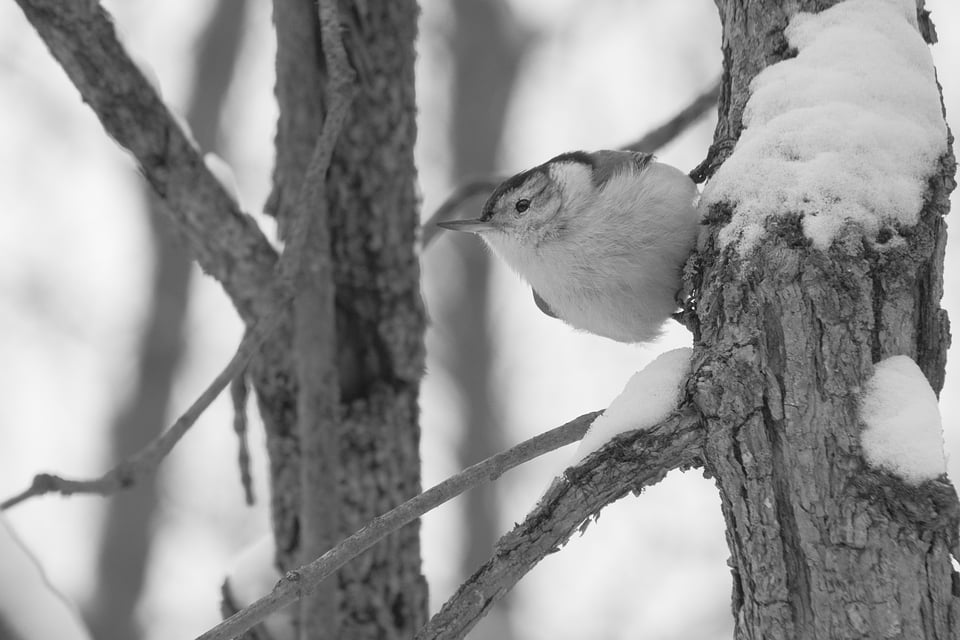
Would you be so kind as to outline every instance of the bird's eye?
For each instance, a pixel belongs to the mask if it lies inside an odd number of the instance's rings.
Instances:
[[[522,214],[528,210],[531,204],[529,199],[519,199],[515,205],[515,209],[517,212]]]

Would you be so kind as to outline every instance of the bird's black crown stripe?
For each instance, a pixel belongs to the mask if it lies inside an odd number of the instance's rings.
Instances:
[[[495,204],[506,194],[519,187],[528,180],[530,176],[537,172],[545,172],[546,163],[520,173],[506,180],[498,186],[488,199],[483,208],[481,218],[482,221],[489,221],[493,215],[493,209]]]

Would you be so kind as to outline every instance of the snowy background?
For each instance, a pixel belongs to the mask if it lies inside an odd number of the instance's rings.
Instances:
[[[0,3],[0,298],[0,497],[20,491],[39,470],[89,477],[111,466],[105,450],[106,428],[130,384],[152,266],[140,187],[133,163],[107,137],[13,3]],[[501,170],[513,173],[568,149],[618,147],[663,121],[712,83],[720,68],[718,19],[711,2],[594,2],[514,0],[517,19],[536,34],[511,104]],[[709,640],[730,637],[729,575],[719,502],[711,482],[694,472],[673,475],[638,499],[627,499],[608,509],[588,533],[542,563],[519,585],[513,602],[514,630],[521,639],[630,638]],[[218,588],[230,557],[268,530],[264,503],[246,509],[238,484],[228,403],[222,398],[208,411],[163,467],[147,591],[137,613],[149,639],[194,637],[218,620]],[[689,345],[684,331],[671,330],[656,344],[636,348],[576,333],[536,311],[526,287],[500,265],[495,266],[491,322],[495,335],[499,410],[515,442],[610,403],[634,372],[663,351]],[[253,3],[239,74],[226,105],[224,157],[237,175],[243,207],[256,212],[268,193],[275,108],[272,94],[273,46],[268,3]],[[95,589],[95,552],[104,500],[92,497],[34,499],[10,512],[10,522],[38,555],[53,582],[82,605]],[[149,61],[169,103],[182,109],[190,83],[194,42],[209,0],[106,2],[136,59]],[[449,9],[444,1],[424,1],[418,85],[421,108],[418,159],[425,216],[437,207],[453,187],[448,171],[449,70],[446,37]],[[189,307],[189,347],[169,412],[178,415],[229,357],[239,340],[241,325],[215,281],[196,278]],[[430,366],[422,395],[424,484],[430,485],[457,470],[450,453],[461,433],[449,381]],[[429,515],[424,522],[424,557],[434,607],[450,594],[458,581],[450,559],[460,539],[456,502]],[[502,478],[503,531],[520,519],[574,452],[569,447]],[[960,8],[951,0],[930,0],[941,41],[933,50],[949,116],[960,112]],[[952,353],[941,403],[951,476],[958,478],[960,363]],[[713,133],[710,117],[659,153],[662,160],[689,170],[701,160]],[[944,307],[960,318],[957,234],[948,247]],[[428,309],[440,289],[445,257],[439,245],[424,257],[424,296]],[[261,432],[252,436],[259,496],[266,495]],[[434,326],[428,346],[445,330]]]

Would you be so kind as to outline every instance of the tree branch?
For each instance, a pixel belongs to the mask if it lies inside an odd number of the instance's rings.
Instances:
[[[309,564],[289,572],[276,584],[271,593],[243,609],[200,636],[196,640],[227,640],[244,632],[265,619],[269,615],[293,602],[303,594],[308,592],[346,563],[378,542],[385,537],[433,509],[481,483],[494,481],[507,471],[534,458],[581,439],[589,426],[600,412],[592,412],[581,416],[561,426],[539,435],[470,467],[376,518],[364,527]]]
[[[238,205],[204,164],[201,153],[173,117],[154,88],[130,58],[117,38],[111,18],[96,0],[15,0],[112,138],[132,153],[147,181],[165,203],[176,224],[187,238],[192,254],[204,270],[221,282],[249,327],[269,313],[269,288],[277,255],[252,219],[240,211]]]
[[[311,157],[293,214],[292,247],[303,255],[296,265],[298,277],[294,302],[294,348],[298,387],[297,422],[300,450],[299,555],[304,563],[333,548],[341,534],[339,485],[340,469],[339,423],[340,385],[338,373],[335,294],[327,194],[327,172],[337,140],[346,121],[356,91],[354,70],[349,65],[340,35],[341,27],[336,0],[320,0],[318,10],[327,77],[324,93],[328,104],[325,120]],[[338,587],[332,581],[301,601],[299,633],[301,638],[332,639],[339,633]]]
[[[542,559],[567,541],[576,530],[584,531],[590,520],[605,506],[631,492],[637,492],[660,481],[669,471],[701,465],[704,431],[696,413],[690,409],[675,414],[651,429],[632,432],[616,438],[556,479],[545,495],[520,525],[501,538],[491,559],[463,584],[417,636],[417,640],[450,639],[462,638],[496,602]]]
[[[632,143],[620,148],[624,150],[653,153],[670,143],[704,115],[712,107],[717,107],[722,82],[718,79],[713,86],[699,95],[687,106],[670,119],[659,126],[649,131],[639,139]]]
[[[54,474],[42,473],[35,476],[29,488],[0,503],[0,510],[8,509],[30,498],[53,492],[69,495],[78,493],[108,495],[133,486],[146,477],[153,474],[163,460],[213,401],[245,368],[260,346],[285,318],[287,305],[295,294],[301,274],[309,224],[309,216],[298,216],[294,222],[295,232],[293,239],[279,260],[275,278],[270,267],[271,280],[256,293],[265,316],[246,332],[231,360],[175,423],[140,451],[132,455],[98,478],[82,480],[70,480]],[[300,201],[310,201],[322,190],[334,143],[345,118],[352,94],[352,71],[348,70],[347,76],[340,76],[338,90],[346,98],[337,115],[332,112],[319,137],[301,189]],[[69,4],[69,9],[57,5],[47,13],[32,6],[33,0],[18,0],[36,26],[35,18],[56,36],[60,35],[60,20],[71,17],[93,20],[93,24],[80,24],[97,34],[105,28],[106,47],[119,46],[108,18],[96,2],[88,2],[81,10]],[[137,140],[149,138],[157,132],[139,132],[134,125],[120,118],[121,132]],[[209,176],[237,212],[236,203],[226,195],[220,183],[207,171],[201,158],[199,166],[204,168],[197,176]],[[135,67],[121,71],[134,74],[127,79],[137,87],[139,81],[147,82]],[[125,97],[112,94],[105,98],[97,93],[101,88],[96,86],[93,94],[108,102],[115,99],[122,106]],[[156,100],[165,117],[171,117],[148,83],[149,96]],[[174,162],[185,157],[174,154],[167,157],[167,161]],[[133,65],[119,48],[124,62]],[[36,0],[36,4],[45,6],[45,0]],[[132,112],[128,109],[121,115],[130,116]],[[237,257],[242,262],[253,257]],[[184,136],[178,127],[174,127],[177,134]],[[106,128],[112,133],[106,121],[102,119]],[[117,115],[108,109],[112,119]],[[188,143],[195,156],[197,151]],[[39,17],[30,15],[39,12]]]
[[[283,317],[283,312],[277,311],[270,318],[258,324],[245,334],[236,352],[229,362],[180,418],[169,428],[140,451],[126,459],[99,478],[87,480],[69,480],[56,475],[44,473],[37,475],[28,489],[0,503],[0,510],[6,510],[32,497],[54,492],[69,495],[78,493],[108,495],[131,487],[145,477],[152,475],[165,457],[193,425],[199,417],[226,386],[242,372],[247,363],[263,341],[278,324]]]

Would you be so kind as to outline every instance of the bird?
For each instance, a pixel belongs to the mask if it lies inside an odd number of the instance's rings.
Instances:
[[[480,218],[437,223],[445,229],[476,234],[522,278],[531,285],[536,306],[547,315],[559,319],[574,328],[625,343],[643,343],[655,339],[679,305],[677,300],[684,264],[695,248],[699,234],[698,191],[692,180],[679,169],[656,161],[652,154],[631,151],[601,150],[592,152],[576,151],[565,153],[507,179],[496,188],[483,206]]]

